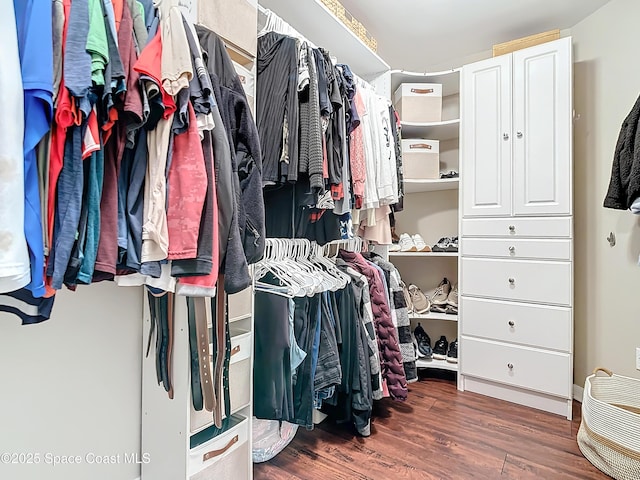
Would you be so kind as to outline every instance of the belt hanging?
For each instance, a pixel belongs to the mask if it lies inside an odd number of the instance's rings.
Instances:
[[[196,411],[201,411],[203,408],[203,397],[200,374],[198,347],[196,325],[196,315],[194,298],[190,297],[187,297],[188,324],[189,330],[190,364],[191,393],[193,406]]]
[[[215,298],[216,314],[214,320],[214,329],[215,341],[214,345],[215,351],[213,361],[213,383],[218,401],[213,415],[215,424],[217,428],[221,428],[223,418],[225,414],[223,410],[224,407],[223,374],[225,358],[227,348],[226,341],[226,296],[224,291],[220,286],[224,285],[224,275],[219,275],[217,283],[219,287]]]
[[[194,298],[195,308],[195,317],[197,337],[199,368],[201,385],[203,397],[204,408],[206,411],[213,412],[217,402],[216,399],[211,368],[211,364],[209,332],[207,318],[206,298]]]

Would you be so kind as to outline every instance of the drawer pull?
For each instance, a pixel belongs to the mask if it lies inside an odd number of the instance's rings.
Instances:
[[[508,280],[510,285],[515,285],[515,278],[509,278]]]
[[[509,251],[511,254],[515,254],[516,249],[515,246],[511,246],[509,247]]]
[[[515,328],[515,322],[511,320],[511,321],[508,322],[508,325],[513,328],[514,326]]]
[[[521,131],[517,131],[517,138],[522,138],[523,136],[523,132]]]
[[[514,366],[512,363],[508,363],[507,366],[510,370],[513,370]]]
[[[211,459],[221,455],[223,454],[239,441],[239,438],[237,434],[236,436],[232,438],[226,446],[221,449],[208,452],[203,455],[203,462],[205,462]]]
[[[232,356],[240,352],[241,348],[240,345],[236,345],[231,351],[230,355]]]
[[[503,140],[509,140],[509,134],[507,133],[503,133]]]
[[[511,225],[508,227],[510,232],[512,233],[516,233],[515,232],[516,229],[514,225]]]

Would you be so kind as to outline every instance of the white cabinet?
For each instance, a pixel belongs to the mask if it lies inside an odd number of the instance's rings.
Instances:
[[[572,108],[571,85],[571,39],[567,38],[464,66],[462,75],[463,149],[462,155],[463,183],[463,216],[556,215],[570,215],[572,210],[571,167],[572,146],[571,135]]]
[[[461,234],[460,372],[464,389],[572,417],[573,323],[572,112],[572,79],[571,38],[566,38],[466,66],[462,70],[462,120],[461,187],[462,207]]]
[[[462,207],[464,216],[507,216],[511,214],[511,192],[512,160],[510,136],[512,107],[511,70],[511,58],[505,55],[464,67],[462,73],[462,135],[463,203]]]
[[[572,142],[571,47],[571,39],[563,39],[513,53],[513,143],[513,214],[518,215],[571,215]]]

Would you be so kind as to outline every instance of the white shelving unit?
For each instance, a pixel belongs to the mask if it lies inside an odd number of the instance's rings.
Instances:
[[[440,179],[409,179],[404,181],[405,193],[404,210],[396,215],[396,233],[420,233],[427,244],[434,245],[442,237],[458,236],[459,227],[459,195],[460,177]],[[436,83],[442,85],[443,98],[442,122],[402,122],[402,139],[417,139],[438,140],[440,144],[440,172],[447,173],[452,170],[459,172],[459,145],[461,117],[460,106],[460,69],[430,72],[391,71],[387,83],[381,86],[393,96],[402,83]],[[459,252],[389,252],[389,258],[398,268],[406,284],[417,284],[425,293],[437,286],[444,276],[456,284],[459,277]],[[451,342],[458,337],[458,315],[430,312],[422,315],[410,314],[413,330],[419,321],[434,343],[443,335]],[[458,372],[458,365],[444,360],[431,360],[417,359],[416,366],[422,369],[438,369]],[[458,389],[462,385],[458,378]]]
[[[415,361],[418,368],[432,368],[444,370],[448,370],[458,372],[458,364],[449,362],[445,360],[433,359],[431,360],[419,359]]]
[[[366,80],[370,80],[390,70],[390,66],[366,45],[333,14],[320,0],[259,0],[260,6],[271,10],[317,46],[327,49],[330,53],[339,57],[339,62],[348,64],[354,72]]]
[[[458,321],[458,315],[442,313],[434,312],[430,312],[426,314],[410,313],[409,316],[410,319],[423,320],[442,320],[456,322]]]
[[[459,252],[389,252],[389,257],[459,257]]]
[[[442,141],[455,139],[459,137],[460,118],[457,118],[438,122],[427,122],[423,123],[415,122],[402,122],[403,138],[415,138],[436,139]]]
[[[404,182],[405,193],[418,193],[449,190],[457,190],[459,187],[459,178],[450,178],[448,179],[405,179]]]

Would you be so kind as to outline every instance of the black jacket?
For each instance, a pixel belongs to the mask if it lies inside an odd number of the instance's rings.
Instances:
[[[640,197],[640,132],[638,128],[640,117],[640,96],[622,125],[615,151],[609,188],[604,201],[604,207],[624,210],[630,208],[636,198]]]
[[[235,234],[232,227],[226,252],[225,275],[225,290],[230,293],[236,292],[249,286],[250,280],[245,268],[233,271],[229,270],[229,262],[236,262],[240,265],[259,261],[263,257],[265,244],[264,203],[262,185],[262,165],[258,132],[243,88],[222,40],[218,35],[202,26],[195,26],[202,47],[207,56],[207,66],[220,113],[227,135],[231,151],[231,159],[234,202],[237,213],[237,227],[245,261],[240,261],[238,243],[232,239]],[[220,210],[228,207],[225,205],[219,205]]]

